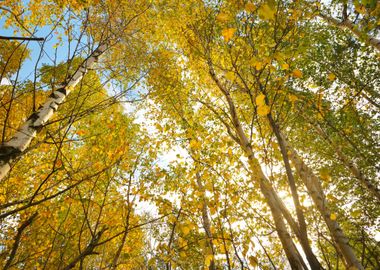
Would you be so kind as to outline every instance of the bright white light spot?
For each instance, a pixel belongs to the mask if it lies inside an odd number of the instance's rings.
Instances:
[[[375,235],[374,239],[375,237],[375,241],[380,242],[380,231],[376,231],[375,234]]]
[[[2,78],[0,84],[1,85],[11,85],[11,82],[6,78]]]

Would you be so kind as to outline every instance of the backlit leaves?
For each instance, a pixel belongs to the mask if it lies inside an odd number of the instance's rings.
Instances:
[[[246,11],[251,13],[255,11],[256,10],[256,6],[251,2],[247,2],[249,3],[246,3],[244,8]]]
[[[274,20],[275,18],[275,13],[276,13],[275,9],[268,4],[263,4],[263,5],[259,7],[258,12],[259,17],[264,20]]]
[[[216,20],[223,23],[226,22],[228,22],[231,18],[229,14],[221,12],[222,13],[220,13],[216,16]]]
[[[17,255],[19,269],[44,268],[46,250],[53,249],[45,269],[53,269],[75,257],[90,241],[96,226],[107,228],[103,239],[112,239],[83,260],[83,269],[108,268],[121,242],[121,234],[130,225],[118,266],[124,269],[161,268],[201,269],[215,263],[216,268],[237,268],[242,259],[244,267],[272,269],[268,256],[276,267],[289,268],[284,250],[276,232],[274,218],[259,185],[260,174],[267,176],[291,216],[298,221],[284,163],[284,154],[291,158],[298,154],[314,173],[326,194],[329,209],[323,216],[317,211],[294,163],[290,163],[307,226],[308,239],[323,265],[336,269],[345,268],[324,220],[337,221],[337,213],[346,212],[351,218],[341,218],[342,229],[348,236],[355,252],[369,265],[377,263],[372,254],[380,254],[371,235],[362,234],[363,225],[373,231],[379,211],[370,194],[352,173],[352,166],[359,166],[372,182],[377,173],[377,110],[378,62],[365,45],[347,37],[350,31],[342,31],[315,19],[315,4],[311,9],[305,1],[227,1],[215,3],[192,1],[160,1],[153,4],[143,22],[120,32],[113,28],[112,48],[98,67],[83,80],[82,88],[70,89],[73,95],[62,105],[53,121],[46,126],[29,152],[16,163],[9,178],[1,188],[0,203],[4,205],[15,198],[29,202],[31,196],[43,182],[41,191],[33,201],[45,198],[79,182],[78,186],[51,200],[18,212],[22,221],[36,209],[39,213],[39,221],[25,235]],[[1,115],[4,120],[11,100],[9,119],[3,122],[6,140],[30,112],[33,102],[33,83],[29,83],[12,94],[11,87],[2,87]],[[37,77],[36,106],[50,94],[50,86],[65,79],[67,65],[63,64],[53,68],[45,66]],[[112,97],[115,81],[142,75],[143,79],[136,88]],[[281,153],[278,141],[269,123],[269,113],[293,148]],[[117,3],[105,1],[116,14],[110,25],[127,20]],[[9,230],[0,235],[6,253],[10,250],[15,230]],[[244,150],[251,148],[257,163],[247,159]],[[103,23],[87,31],[101,36]],[[83,7],[93,7],[71,1],[79,15]],[[115,105],[119,97],[140,100]],[[297,236],[288,224],[290,239],[299,244]],[[370,6],[365,4],[365,13],[357,11],[361,15],[369,16]],[[101,84],[114,76],[106,91]],[[133,80],[125,80],[122,88],[131,86]],[[64,41],[56,52],[63,56]],[[100,19],[105,21],[108,15],[99,12]],[[236,143],[244,133],[247,141]],[[330,9],[320,4],[320,9]]]
[[[335,80],[336,76],[334,73],[329,73],[328,76],[328,80],[333,81]]]
[[[260,116],[265,116],[270,112],[270,108],[265,102],[265,96],[264,94],[260,94],[256,97],[255,101],[257,106],[257,114]]]
[[[292,75],[297,78],[302,78],[303,74],[302,71],[298,70],[300,69],[295,69],[294,71],[293,69]]]
[[[222,30],[222,35],[225,41],[228,42],[233,37],[236,30],[235,28],[227,28]]]

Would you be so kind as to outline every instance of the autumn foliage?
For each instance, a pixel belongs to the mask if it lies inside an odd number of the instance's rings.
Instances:
[[[380,269],[380,245],[379,118],[380,98],[380,2],[371,0],[343,1],[230,0],[226,1],[170,1],[74,0],[18,1],[0,1],[1,26],[5,33],[0,40],[0,264],[3,269],[279,269]]]

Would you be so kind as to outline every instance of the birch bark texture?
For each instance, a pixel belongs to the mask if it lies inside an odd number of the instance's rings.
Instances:
[[[339,250],[343,256],[345,260],[346,266],[349,269],[357,269],[362,270],[364,268],[359,261],[356,256],[352,248],[349,244],[349,240],[344,233],[339,224],[336,220],[331,218],[331,213],[329,209],[329,206],[322,188],[320,180],[306,164],[294,149],[291,147],[286,138],[281,132],[280,134],[281,138],[288,153],[288,155],[294,166],[299,176],[303,182],[307,189],[315,205],[321,214],[329,230],[331,235]]]
[[[101,43],[79,67],[73,75],[65,82],[57,87],[55,91],[51,93],[43,105],[36,111],[32,113],[11,139],[0,146],[0,181],[5,178],[10,170],[12,161],[24,154],[29,145],[43,127],[51,118],[66,98],[87,72],[98,60],[101,55],[106,51],[108,47],[106,43]]]

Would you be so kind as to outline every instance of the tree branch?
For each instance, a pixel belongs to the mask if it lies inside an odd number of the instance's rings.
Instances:
[[[19,228],[18,227],[17,233],[14,239],[14,243],[12,247],[12,249],[8,259],[3,269],[4,270],[9,269],[16,254],[19,244],[20,244],[21,236],[23,232],[33,221],[37,215],[37,212],[34,213],[34,214],[25,221],[22,224]]]
[[[24,40],[33,41],[44,41],[45,39],[46,38],[30,37],[16,37],[4,36],[0,36],[0,40],[21,40],[26,41]]]

